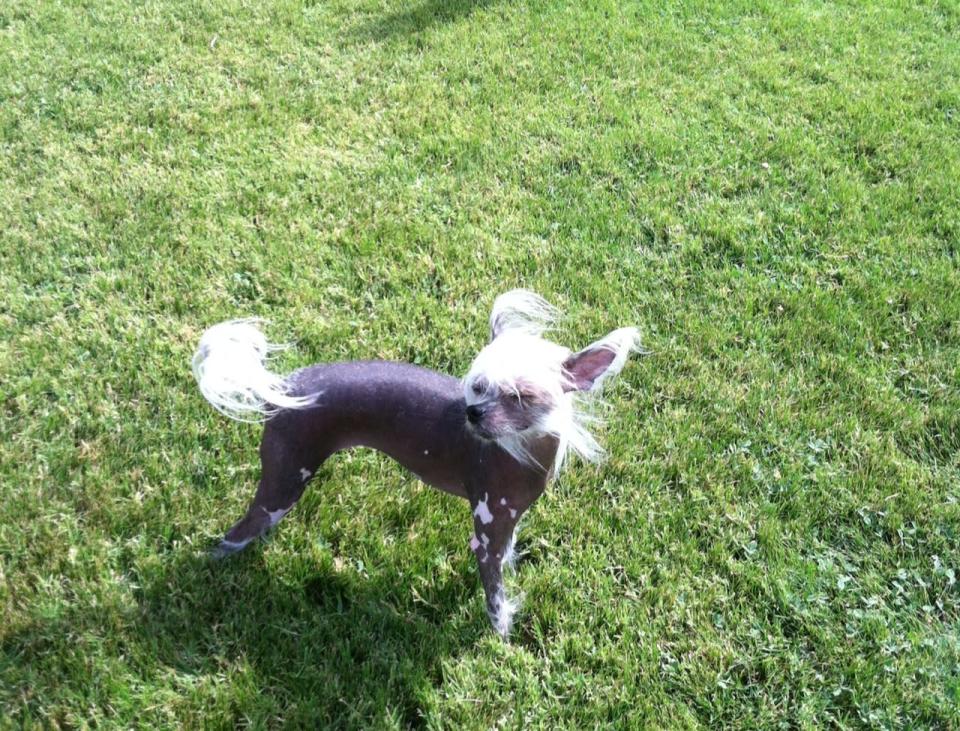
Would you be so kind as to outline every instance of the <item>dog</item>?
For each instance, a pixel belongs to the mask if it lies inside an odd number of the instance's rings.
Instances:
[[[278,347],[269,343],[254,320],[233,320],[210,327],[202,336],[193,360],[193,370],[203,396],[218,410],[237,420],[265,422],[260,448],[261,480],[246,514],[229,529],[213,553],[219,558],[239,551],[277,524],[294,506],[322,463],[337,451],[360,446],[371,447],[393,458],[427,484],[470,501],[474,531],[468,545],[476,558],[491,623],[500,637],[507,639],[518,603],[504,592],[503,567],[511,564],[517,523],[543,492],[570,453],[596,462],[603,452],[589,430],[588,402],[604,381],[619,373],[631,353],[640,349],[637,328],[620,328],[576,353],[543,337],[558,312],[542,298],[527,290],[513,290],[496,298],[490,317],[490,338],[462,380],[404,362],[362,361],[312,365],[282,378],[267,368],[268,355]]]

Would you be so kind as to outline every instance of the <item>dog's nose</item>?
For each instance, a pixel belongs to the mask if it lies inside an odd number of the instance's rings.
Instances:
[[[474,424],[478,423],[482,418],[485,412],[483,407],[476,405],[471,405],[466,408],[467,419]]]

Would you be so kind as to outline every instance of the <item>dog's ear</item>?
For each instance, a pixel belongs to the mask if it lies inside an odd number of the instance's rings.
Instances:
[[[540,296],[527,290],[515,289],[498,296],[494,303],[490,317],[490,342],[507,330],[516,330],[527,334],[539,336],[547,329],[557,313],[556,309]]]
[[[639,336],[636,328],[629,327],[616,330],[582,350],[569,356],[563,363],[563,368],[568,380],[564,387],[565,391],[589,391],[597,389],[604,380],[619,373],[631,352],[639,349]]]

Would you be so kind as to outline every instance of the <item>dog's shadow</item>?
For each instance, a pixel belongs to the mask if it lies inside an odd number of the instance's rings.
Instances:
[[[19,655],[25,663],[48,653],[50,639],[83,632],[107,638],[101,650],[110,655],[119,652],[132,672],[148,685],[163,677],[177,677],[176,685],[219,688],[207,699],[220,707],[214,696],[230,698],[228,709],[219,708],[216,724],[286,725],[320,728],[396,725],[415,727],[423,725],[424,700],[443,682],[443,660],[460,654],[480,640],[487,629],[482,609],[475,612],[477,583],[466,560],[443,578],[426,577],[415,585],[396,574],[370,571],[369,575],[335,566],[332,560],[292,557],[280,567],[269,565],[262,545],[255,545],[238,555],[219,562],[200,552],[178,551],[134,567],[129,574],[135,600],[119,606],[73,607],[56,618],[23,627],[5,638],[2,649]]]
[[[241,554],[218,562],[202,555],[184,556],[143,588],[140,604],[143,631],[157,638],[157,660],[190,673],[221,673],[225,668],[249,674],[262,692],[277,692],[276,706],[287,723],[312,726],[369,725],[392,718],[401,720],[405,727],[421,723],[421,701],[431,687],[442,683],[441,660],[480,638],[476,612],[459,611],[476,603],[473,576],[454,574],[437,583],[426,580],[415,605],[409,600],[414,589],[396,574],[359,575],[356,571],[335,568],[332,562],[294,559],[293,568],[278,572],[267,566],[261,543]]]

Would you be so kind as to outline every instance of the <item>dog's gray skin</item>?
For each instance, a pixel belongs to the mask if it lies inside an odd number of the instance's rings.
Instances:
[[[409,364],[373,361],[310,366],[288,377],[292,397],[318,394],[315,405],[300,409],[282,409],[266,421],[260,449],[263,476],[247,514],[229,530],[215,552],[220,556],[236,552],[264,533],[295,505],[321,464],[336,451],[358,446],[372,447],[392,457],[425,482],[441,490],[468,500],[473,511],[474,533],[470,546],[476,557],[486,597],[487,610],[495,627],[504,637],[510,625],[502,620],[505,597],[501,565],[512,547],[513,533],[520,518],[545,490],[558,448],[557,438],[546,435],[532,437],[526,444],[535,464],[523,464],[485,435],[487,422],[497,424],[517,417],[516,395],[504,394],[501,403],[467,407],[460,380]],[[613,361],[615,352],[605,349],[588,349],[572,355],[564,365],[574,388],[588,390]],[[535,402],[535,392],[526,396]]]

